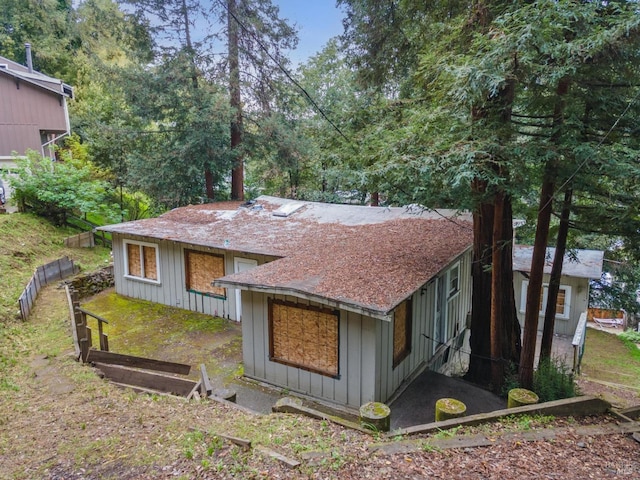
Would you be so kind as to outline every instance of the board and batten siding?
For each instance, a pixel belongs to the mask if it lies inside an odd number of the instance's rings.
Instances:
[[[113,233],[113,247],[115,288],[117,293],[128,297],[147,300],[158,303],[229,319],[236,320],[236,313],[235,290],[226,288],[226,298],[187,291],[185,273],[185,249],[216,254],[224,256],[225,274],[233,273],[235,254],[224,250],[191,245],[179,242],[151,239]],[[124,245],[127,240],[157,245],[159,256],[159,273],[160,281],[156,283],[125,277],[125,252]],[[272,259],[259,255],[243,254],[238,257],[257,260],[259,265],[267,262]]]
[[[379,321],[376,332],[376,368],[380,373],[376,389],[376,401],[387,402],[405,382],[412,380],[416,374],[420,372],[433,356],[439,346],[433,341],[434,329],[436,284],[438,280],[445,281],[448,270],[459,262],[459,292],[447,302],[445,339],[450,339],[453,335],[457,324],[460,332],[465,329],[467,315],[471,310],[471,273],[472,251],[469,249],[454,261],[435,278],[431,280],[420,289],[415,292],[412,297],[412,346],[410,354],[394,369],[393,364],[393,323]],[[458,358],[450,355],[450,362]]]
[[[567,286],[571,288],[569,319],[561,318],[557,316],[554,323],[554,333],[560,335],[573,336],[577,327],[581,313],[587,312],[589,295],[589,280],[585,278],[566,276],[562,275],[560,282],[560,286]],[[516,306],[521,327],[523,328],[524,324],[524,312],[521,307],[523,298],[523,283],[526,279],[521,272],[514,272],[514,290]],[[544,314],[539,316],[538,326],[538,330],[542,331],[544,324]],[[548,286],[549,280],[549,275],[545,274],[543,278],[543,284]]]
[[[244,373],[247,377],[266,382],[302,394],[345,406],[356,408],[367,402],[375,400],[375,388],[377,376],[374,345],[378,320],[359,314],[343,310],[339,310],[339,374],[337,379],[307,370],[274,362],[269,359],[269,344],[268,297],[307,306],[323,307],[323,305],[286,295],[273,295],[252,291],[242,291],[242,309],[244,318],[242,329]]]

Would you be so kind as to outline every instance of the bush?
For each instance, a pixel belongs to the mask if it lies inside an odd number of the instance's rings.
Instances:
[[[560,359],[545,359],[540,362],[537,369],[534,374],[533,386],[532,390],[538,394],[541,402],[549,401],[574,397],[579,395],[579,391],[570,368]]]
[[[629,342],[636,343],[640,343],[640,332],[633,330],[628,330],[618,336],[620,337],[620,338]]]

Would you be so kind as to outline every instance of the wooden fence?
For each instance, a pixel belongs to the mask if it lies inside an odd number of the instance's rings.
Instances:
[[[72,260],[65,256],[57,260],[38,267],[20,296],[18,300],[22,320],[27,320],[39,292],[43,287],[57,280],[61,280],[77,273],[79,269]]]
[[[186,378],[179,377],[175,375],[188,375],[191,369],[190,365],[115,353],[109,350],[108,336],[104,331],[104,325],[110,324],[107,320],[80,307],[78,292],[65,285],[67,299],[76,360],[93,365],[108,379],[115,384],[141,392],[154,393],[163,393],[192,398],[201,390],[202,381],[197,382]],[[95,319],[98,324],[98,348],[92,344],[92,330],[88,324],[89,317]]]
[[[95,246],[94,236],[94,232],[90,231],[88,232],[84,232],[64,239],[64,246],[71,248],[90,248]]]

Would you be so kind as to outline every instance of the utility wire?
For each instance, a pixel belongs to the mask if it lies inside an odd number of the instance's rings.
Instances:
[[[234,13],[230,11],[227,4],[222,0],[218,0],[218,2],[244,31],[254,39],[259,46],[285,75],[304,95],[310,103],[343,139],[350,143],[352,142],[325,113],[323,110],[311,96],[292,76],[268,50],[252,31],[247,28],[238,18]]]
[[[541,210],[547,207],[557,195],[559,195],[562,191],[575,177],[579,172],[593,158],[589,157],[584,159],[576,168],[572,173],[558,188],[554,194],[543,206]],[[640,96],[640,88],[634,97],[630,99],[624,110],[612,125],[605,135],[597,144],[596,149],[600,148],[604,142],[617,126],[622,119],[627,113],[633,104],[637,101]]]

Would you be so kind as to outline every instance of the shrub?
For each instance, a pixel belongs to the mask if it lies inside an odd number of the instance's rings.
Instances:
[[[538,394],[541,402],[556,400],[566,398],[574,397],[578,395],[579,391],[570,368],[561,359],[545,359],[539,362],[538,368],[534,374],[533,386],[532,390]]]
[[[636,343],[640,343],[640,332],[632,330],[627,330],[619,335],[620,338],[629,342]]]

